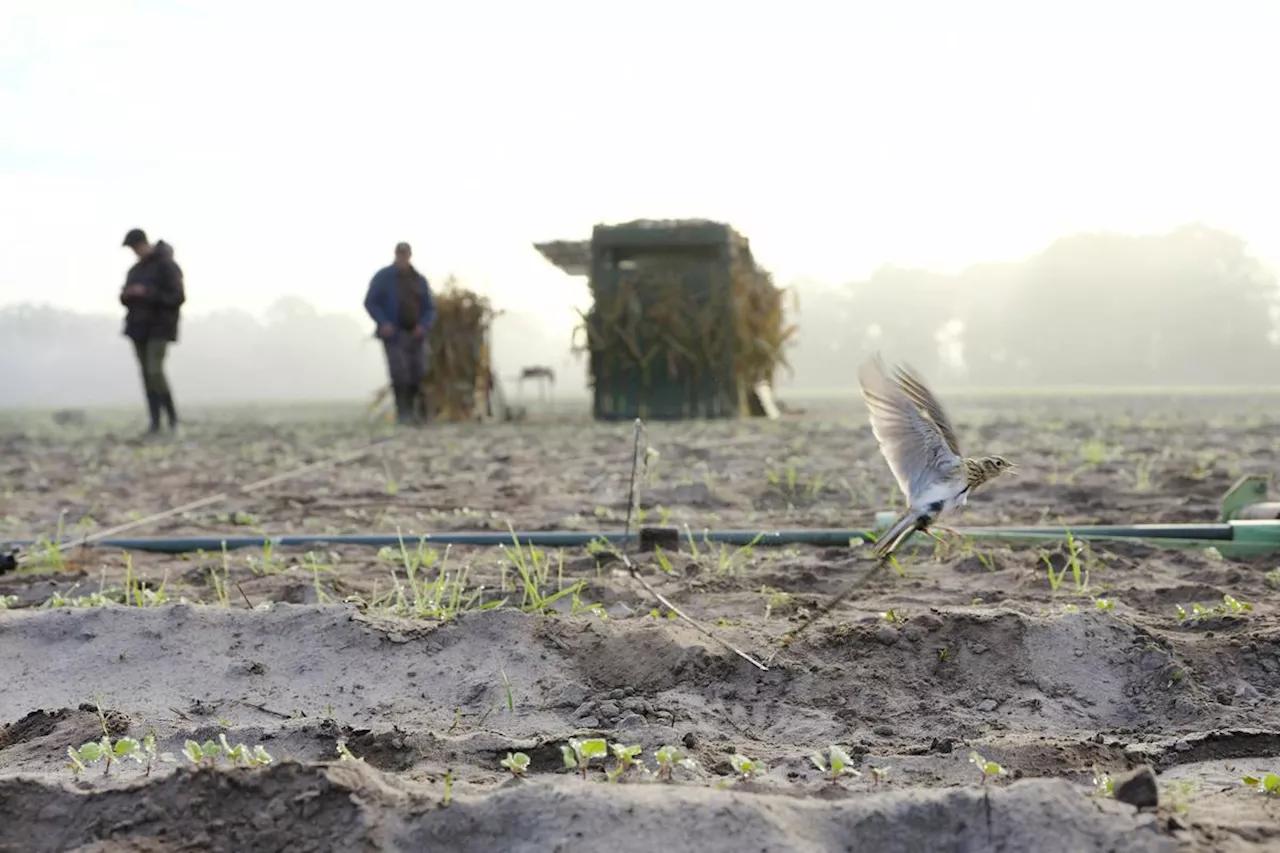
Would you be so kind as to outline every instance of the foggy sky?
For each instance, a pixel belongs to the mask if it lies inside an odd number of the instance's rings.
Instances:
[[[1200,220],[1244,236],[1264,259],[1280,258],[1272,208],[1280,175],[1271,165],[1280,135],[1267,107],[1280,62],[1273,48],[1280,10],[1271,3],[1009,2],[891,4],[654,2],[638,21],[632,9],[565,0],[528,5],[298,2],[190,4],[145,0],[8,1],[0,28],[0,305],[34,298],[83,310],[111,310],[129,254],[118,243],[134,225],[171,242],[188,273],[191,314],[238,307],[259,313],[284,294],[299,294],[322,310],[358,312],[363,288],[399,239],[413,242],[421,268],[436,281],[453,272],[510,310],[536,311],[552,336],[567,334],[587,292],[536,255],[532,241],[587,236],[595,221],[700,216],[730,221],[751,238],[758,258],[785,282],[802,276],[835,285],[888,263],[944,269],[1027,256],[1061,234],[1097,228],[1152,233]]]
[[[1268,106],[1279,71],[1280,6],[1265,2],[1016,2],[854,4],[654,0],[643,11],[568,0],[525,3],[302,2],[178,4],[161,0],[7,0],[0,32],[0,305],[39,301],[87,313],[119,311],[115,299],[131,254],[118,244],[135,225],[172,244],[187,274],[190,319],[239,308],[258,316],[287,294],[360,323],[363,289],[399,239],[413,243],[416,263],[436,282],[452,272],[523,320],[526,338],[501,364],[549,362],[563,367],[576,307],[587,308],[587,287],[546,263],[530,245],[537,240],[587,237],[594,222],[703,216],[730,222],[751,239],[756,256],[783,283],[802,280],[833,288],[889,264],[943,271],[1027,257],[1063,234],[1099,229],[1154,234],[1196,220],[1239,234],[1265,262],[1280,259],[1274,214],[1280,129]],[[364,371],[377,377],[380,355],[366,346]]]

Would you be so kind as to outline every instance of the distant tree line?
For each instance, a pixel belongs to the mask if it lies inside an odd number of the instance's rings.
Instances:
[[[940,383],[984,387],[1148,385],[1280,385],[1277,276],[1249,254],[1241,238],[1195,224],[1156,237],[1095,233],[1066,236],[1024,262],[976,265],[956,275],[892,267],[882,268],[865,280],[834,288],[800,284],[799,343],[788,355],[796,376],[778,375],[779,388],[854,389],[856,362],[877,349],[892,359],[904,359]],[[362,315],[320,312],[300,298],[286,296],[260,318],[238,310],[184,316],[180,342],[168,366],[178,394],[188,401],[330,400],[369,397],[385,381],[382,351]],[[18,305],[0,309],[0,405],[88,405],[129,402],[139,394],[136,369],[117,314],[83,314],[45,306]],[[586,381],[586,365],[570,357],[570,339],[547,335],[538,316],[508,313],[496,321],[492,340],[500,377],[510,379],[526,364],[555,365],[559,392],[580,392]]]
[[[980,387],[1097,386],[1280,385],[1278,286],[1275,274],[1249,254],[1243,239],[1195,224],[1156,236],[1089,233],[1063,237],[1038,254],[1020,263],[975,265],[954,276],[903,268],[882,268],[867,279],[837,289],[801,289],[800,342],[790,360],[797,374],[793,387],[850,387],[856,361],[876,349],[895,359],[906,359],[927,375],[949,383]]]

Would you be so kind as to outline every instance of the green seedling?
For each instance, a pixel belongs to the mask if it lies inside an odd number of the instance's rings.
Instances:
[[[1228,594],[1224,594],[1223,603],[1212,607],[1206,607],[1198,603],[1193,603],[1190,612],[1181,605],[1174,605],[1180,622],[1198,622],[1205,619],[1221,616],[1241,616],[1252,611],[1252,604],[1240,601]]]
[[[1102,440],[1095,438],[1082,443],[1080,453],[1081,457],[1087,464],[1095,466],[1100,465],[1107,461],[1112,454],[1111,449]]]
[[[665,781],[671,780],[675,767],[680,766],[692,771],[696,766],[696,762],[684,756],[682,751],[673,745],[665,745],[654,752],[654,756],[658,767],[658,778]]]
[[[336,751],[340,761],[357,761],[362,760],[354,755],[349,749],[345,739],[339,738],[336,742]]]
[[[575,615],[584,610],[602,618],[607,618],[607,612],[598,604],[589,604],[582,601],[581,596],[587,582],[581,579],[567,586],[564,576],[564,550],[556,551],[555,561],[542,549],[521,544],[509,523],[508,528],[512,536],[513,546],[500,546],[507,563],[514,567],[517,578],[516,590],[522,595],[519,607],[524,612],[552,616],[555,612],[554,605],[562,599],[567,599],[570,606],[570,614]],[[549,588],[554,576],[557,592],[548,594],[543,591]],[[504,566],[502,583],[504,590],[506,585],[506,568]]]
[[[1114,797],[1114,780],[1095,763],[1093,766],[1093,781],[1096,796],[1109,797]]]
[[[881,618],[892,624],[899,625],[905,623],[906,619],[900,612],[890,609],[880,614]]]
[[[603,759],[608,753],[607,743],[602,737],[582,740],[576,739],[569,739],[568,744],[561,747],[562,756],[566,769],[578,769],[583,778],[586,778],[588,766],[591,759],[598,757]]]
[[[0,595],[0,610],[6,610],[16,605],[19,599],[17,595]]]
[[[814,751],[809,758],[819,770],[828,775],[828,779],[833,782],[838,781],[839,777],[846,774],[857,777],[861,775],[852,765],[852,761],[845,750],[839,746],[833,744],[829,749],[829,762],[820,751]]]
[[[1224,594],[1222,606],[1225,612],[1228,612],[1234,615],[1240,615],[1246,612],[1252,612],[1252,605],[1248,603],[1240,601],[1228,594]]]
[[[500,675],[502,679],[505,691],[506,704],[509,715],[514,715],[514,697],[511,683],[500,660],[495,651],[495,661],[498,666]]]
[[[1195,780],[1182,780],[1166,784],[1163,788],[1163,794],[1160,799],[1169,803],[1178,814],[1185,814],[1189,811],[1190,798],[1197,790],[1200,784]]]
[[[668,556],[663,551],[660,547],[655,547],[655,557],[662,571],[668,575],[675,575],[675,569],[673,564]]]
[[[115,751],[109,735],[104,734],[100,740],[83,743],[79,748],[68,748],[68,754],[73,772],[78,775],[92,765],[101,761],[105,763],[103,776],[108,776],[115,756]]]
[[[1065,533],[1065,562],[1062,569],[1055,573],[1053,567],[1050,553],[1045,551],[1040,552],[1041,561],[1045,564],[1049,586],[1052,594],[1057,594],[1068,571],[1070,571],[1076,593],[1082,595],[1087,594],[1089,587],[1089,570],[1086,562],[1089,558],[1087,544],[1076,539],[1068,529]]]
[[[640,745],[625,746],[619,743],[614,743],[609,747],[617,762],[612,771],[607,772],[608,781],[615,781],[634,765],[644,768],[644,764],[639,759],[642,749]]]
[[[527,771],[530,763],[530,759],[528,755],[522,752],[508,753],[507,757],[500,762],[501,766],[509,770],[515,778],[522,778]]]
[[[1098,611],[1106,612],[1113,610],[1115,603],[1113,599],[1099,598],[1095,600],[1095,606]]]
[[[760,588],[760,594],[766,598],[765,619],[769,619],[775,610],[783,610],[791,607],[793,600],[793,594],[765,585]]]
[[[1261,779],[1249,776],[1243,777],[1242,782],[1247,786],[1255,790],[1259,793],[1269,795],[1280,795],[1280,774],[1272,773],[1268,773]]]
[[[752,776],[763,772],[763,768],[761,764],[739,753],[733,753],[729,758],[731,765],[736,773],[744,780],[748,779]]]
[[[873,779],[873,787],[878,787],[882,780],[888,775],[890,768],[886,766],[887,767],[870,767],[869,770]]]
[[[969,762],[977,766],[982,774],[980,784],[984,786],[988,778],[1007,774],[1007,771],[997,763],[993,761],[988,761],[975,751],[971,751],[968,757]]]
[[[130,737],[123,737],[113,742],[109,735],[105,731],[99,740],[86,743],[77,748],[69,747],[67,751],[72,772],[78,775],[90,766],[99,762],[105,762],[104,776],[108,775],[113,764],[128,758],[145,765],[144,775],[149,775],[157,756],[154,734],[148,734],[140,741]],[[171,761],[171,755],[163,757]]]
[[[223,758],[233,766],[242,764],[247,767],[258,767],[270,764],[274,759],[260,744],[251,748],[242,743],[232,746],[224,733],[220,733],[217,740],[207,740],[202,744],[189,739],[184,744],[182,755],[194,766],[214,766]]]

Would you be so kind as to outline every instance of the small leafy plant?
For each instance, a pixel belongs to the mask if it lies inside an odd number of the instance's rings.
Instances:
[[[609,752],[606,740],[601,738],[581,739],[569,739],[568,744],[561,747],[563,761],[567,769],[578,769],[584,779],[586,778],[588,765],[592,758],[605,758]]]
[[[1104,771],[1097,764],[1093,764],[1093,782],[1095,789],[1095,795],[1103,797],[1114,797],[1114,781],[1111,776]]]
[[[105,731],[100,740],[87,742],[77,748],[69,747],[67,751],[72,772],[77,775],[85,771],[88,766],[104,762],[104,776],[108,775],[113,763],[127,759],[146,764],[145,774],[149,775],[156,756],[155,736],[149,733],[140,741],[130,737],[124,737],[114,741]]]
[[[1261,780],[1255,777],[1247,776],[1242,779],[1243,784],[1255,790],[1259,793],[1267,795],[1280,795],[1280,774],[1272,772],[1266,774]]]
[[[260,745],[250,748],[243,743],[232,746],[224,733],[220,733],[217,740],[207,740],[202,744],[190,739],[185,741],[182,753],[189,763],[195,766],[214,766],[223,758],[233,766],[260,767],[272,763],[273,757]]]
[[[508,753],[507,757],[500,762],[501,765],[509,770],[515,778],[522,778],[527,771],[530,763],[530,759],[528,755],[522,752]]]
[[[666,781],[671,779],[675,768],[679,766],[691,770],[696,767],[696,762],[684,756],[683,752],[673,745],[665,745],[654,752],[654,756],[658,767],[657,774],[660,780]]]
[[[809,758],[818,769],[818,770],[828,775],[829,782],[837,782],[842,775],[848,774],[856,777],[862,775],[852,766],[852,762],[846,751],[841,746],[831,745],[828,750],[829,760],[819,751],[814,751]]]
[[[1008,772],[996,762],[987,760],[975,751],[971,751],[968,757],[969,762],[977,766],[982,774],[980,784],[984,786],[988,778],[1004,775]]]
[[[643,749],[639,744],[628,746],[618,743],[613,743],[610,748],[617,762],[613,770],[607,772],[607,778],[611,781],[616,781],[634,765],[644,768],[643,762],[638,759]]]
[[[868,768],[873,778],[873,787],[878,787],[882,780],[888,775],[890,768],[888,767],[873,767]]]
[[[1228,594],[1224,594],[1222,604],[1211,607],[1206,607],[1198,603],[1193,603],[1190,612],[1181,605],[1174,605],[1180,622],[1198,622],[1205,619],[1220,616],[1242,616],[1252,611],[1252,605],[1238,600]]]
[[[763,771],[762,765],[758,762],[751,759],[746,756],[739,753],[733,753],[729,758],[732,767],[742,780],[746,780],[755,775]]]

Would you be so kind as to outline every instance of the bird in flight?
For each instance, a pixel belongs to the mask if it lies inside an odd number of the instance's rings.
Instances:
[[[869,408],[871,426],[881,451],[908,503],[908,508],[876,543],[875,554],[881,560],[887,559],[915,530],[929,532],[931,528],[948,530],[934,524],[942,513],[963,506],[974,490],[1004,473],[1013,473],[1016,466],[1002,456],[962,457],[950,420],[933,394],[915,372],[905,366],[897,366],[891,377],[880,356],[876,355],[859,367],[858,376],[863,396]]]
[[[898,547],[912,532],[945,529],[934,523],[943,512],[963,506],[972,491],[1003,473],[1012,473],[1016,466],[1002,456],[962,457],[953,428],[944,410],[922,380],[907,366],[896,367],[891,377],[878,354],[858,369],[859,382],[870,413],[871,426],[881,451],[908,502],[908,508],[876,543],[876,565],[785,637],[766,662],[871,580]]]

